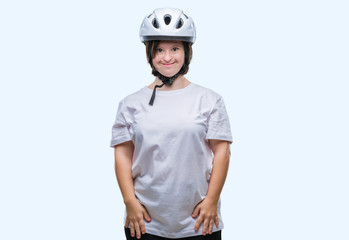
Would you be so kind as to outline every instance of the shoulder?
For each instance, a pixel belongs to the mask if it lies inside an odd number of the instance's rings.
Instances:
[[[147,99],[148,95],[145,89],[145,87],[144,87],[140,89],[139,90],[128,95],[121,100],[119,104],[123,106],[133,106],[133,105],[141,102],[145,100],[143,99]]]
[[[200,85],[195,83],[191,83],[194,84],[194,88],[197,94],[201,96],[206,98],[208,100],[215,102],[222,99],[221,95],[216,92],[215,91],[211,89]]]
[[[123,98],[118,102],[117,113],[117,115],[121,115],[125,117],[129,116],[129,117],[133,115],[134,112],[140,109],[143,109],[141,105],[145,103],[144,102],[148,101],[149,97],[147,94],[145,87],[144,87],[139,90],[130,94]]]

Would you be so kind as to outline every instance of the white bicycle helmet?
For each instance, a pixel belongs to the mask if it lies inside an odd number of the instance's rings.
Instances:
[[[145,17],[141,25],[140,30],[140,38],[143,43],[147,41],[158,40],[179,40],[194,43],[196,38],[196,31],[194,23],[192,19],[188,15],[184,14],[182,10],[174,8],[160,8],[153,11],[153,13]]]

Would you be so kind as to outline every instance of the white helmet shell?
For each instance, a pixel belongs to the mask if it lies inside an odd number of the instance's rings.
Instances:
[[[143,43],[147,41],[156,40],[179,40],[194,43],[196,38],[196,31],[194,23],[192,19],[188,15],[184,14],[182,10],[173,8],[160,8],[153,11],[153,13],[144,18],[143,22],[140,28],[140,38]]]

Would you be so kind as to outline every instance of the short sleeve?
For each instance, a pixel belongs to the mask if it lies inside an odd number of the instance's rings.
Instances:
[[[120,102],[119,105],[115,121],[112,128],[112,137],[110,145],[110,147],[113,147],[124,142],[132,140],[131,139],[130,128],[130,124],[128,123],[127,122],[124,116],[125,112],[124,113],[125,110],[123,102]]]
[[[207,131],[206,135],[206,139],[211,139],[224,140],[229,142],[232,143],[232,138],[230,124],[228,115],[225,106],[224,102],[221,96],[218,96],[217,100],[208,118]]]

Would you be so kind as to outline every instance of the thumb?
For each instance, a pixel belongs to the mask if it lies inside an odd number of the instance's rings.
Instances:
[[[197,217],[200,212],[200,208],[201,210],[200,205],[199,203],[194,209],[193,214],[192,212],[192,217],[195,218]]]
[[[215,222],[217,229],[219,225],[219,219],[217,215],[215,218]]]
[[[152,221],[151,220],[151,217],[150,216],[146,210],[144,210],[143,215],[144,219],[148,222]]]

